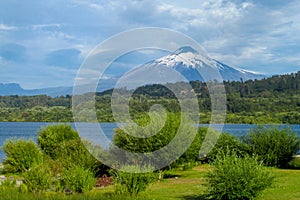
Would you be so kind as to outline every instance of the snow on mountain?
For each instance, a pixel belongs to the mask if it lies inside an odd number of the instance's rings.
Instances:
[[[179,65],[183,65],[187,68],[194,68],[198,66],[203,66],[203,61],[206,61],[210,58],[206,57],[205,57],[198,53],[197,51],[190,47],[186,46],[179,49],[172,54],[159,58],[154,61],[155,64],[163,65],[169,67],[173,67]]]
[[[159,65],[168,67],[176,70],[181,73],[190,81],[199,80],[203,81],[204,80],[199,73],[198,70],[203,70],[213,67],[219,71],[223,80],[238,81],[236,80],[261,79],[265,77],[265,76],[256,72],[252,72],[247,70],[233,68],[216,60],[212,59],[207,56],[201,54],[191,47],[187,46],[182,47],[173,53],[163,57],[157,59],[147,64],[154,65]]]

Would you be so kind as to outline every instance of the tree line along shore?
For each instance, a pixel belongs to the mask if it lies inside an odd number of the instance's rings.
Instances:
[[[227,113],[225,123],[244,124],[300,124],[300,72],[290,74],[274,76],[260,80],[234,81],[224,81],[226,93],[226,109]],[[10,96],[0,96],[0,121],[7,122],[74,122],[72,110],[72,96],[68,95],[53,98],[45,95],[29,96],[23,96],[14,95]],[[134,119],[148,114],[150,107],[155,104],[160,104],[169,112],[175,113],[180,111],[180,105],[173,92],[167,88],[173,88],[179,92],[185,92],[183,85],[188,83],[175,83],[164,85],[151,85],[143,86],[137,89],[130,98],[130,113]],[[208,89],[205,83],[198,81],[193,81],[189,83],[198,97],[199,109],[199,123],[209,123],[211,114],[211,102]],[[111,95],[114,90],[108,90],[103,92],[94,94],[95,104],[97,119],[100,122],[114,122],[111,106]],[[88,104],[93,102],[86,101],[80,106],[87,107],[86,113],[90,113]],[[119,88],[119,92],[132,92],[124,88]]]

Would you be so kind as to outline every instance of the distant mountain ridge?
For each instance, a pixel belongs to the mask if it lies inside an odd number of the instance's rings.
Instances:
[[[31,96],[44,94],[53,97],[60,96],[64,96],[68,94],[72,94],[73,87],[54,87],[38,89],[31,89],[27,90],[21,87],[19,84],[15,83],[5,83],[7,84],[0,83],[0,96],[14,95],[27,96]]]
[[[240,69],[236,69],[211,58],[198,52],[190,46],[184,46],[175,51],[175,52],[149,62],[142,66],[154,66],[166,67],[174,69],[182,74],[189,81],[193,81],[197,80],[204,81],[204,80],[199,73],[199,71],[214,68],[218,70],[223,80],[236,81],[253,79],[261,79],[267,76],[254,72],[251,72],[246,70]],[[53,87],[38,89],[33,89],[27,90],[22,88],[19,84],[15,83],[5,83],[7,84],[0,83],[0,96],[13,95],[27,95],[25,96],[34,95],[39,95],[44,94],[53,97],[60,96],[71,95],[73,91],[73,86],[65,87]],[[113,88],[118,79],[114,77],[106,80],[101,80],[101,84],[98,85],[97,92],[101,92],[105,90]],[[92,91],[85,91],[83,88],[83,91],[88,92]]]

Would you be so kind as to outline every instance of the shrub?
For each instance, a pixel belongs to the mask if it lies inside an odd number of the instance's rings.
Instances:
[[[184,167],[187,165],[193,166],[193,162],[195,165],[198,161],[205,162],[211,162],[215,159],[218,154],[225,154],[229,151],[235,151],[237,155],[242,157],[245,155],[250,154],[250,146],[242,142],[236,137],[228,133],[223,133],[219,136],[217,141],[214,146],[211,150],[207,155],[199,155],[200,150],[202,146],[202,145],[206,145],[203,143],[208,131],[208,127],[202,127],[198,129],[198,132],[193,142],[187,150],[176,162],[180,163],[184,165]],[[218,134],[215,130],[210,130],[212,135],[213,134]],[[204,156],[202,157],[199,156]]]
[[[300,169],[300,157],[296,157],[294,158],[288,163],[288,167],[294,169]]]
[[[105,166],[104,166],[95,158],[94,158],[86,148],[80,139],[73,139],[75,140],[71,140],[61,143],[61,145],[54,151],[58,160],[60,161],[65,168],[69,168],[75,165],[78,166],[82,167],[86,169],[89,169],[95,172],[95,173],[100,170],[105,170]]]
[[[86,169],[90,169],[98,175],[105,172],[108,168],[105,166],[92,156],[83,143],[80,138],[77,132],[73,130],[71,126],[63,124],[60,125],[48,126],[44,128],[38,132],[38,144],[41,148],[44,153],[54,160],[58,160],[64,168],[70,168],[74,166],[74,165],[82,167]],[[87,146],[87,141],[85,141]]]
[[[30,140],[31,141],[21,140],[8,140],[4,145],[2,148],[6,155],[7,156],[3,163],[4,165],[4,172],[9,172],[16,173],[24,172],[28,170],[32,167],[42,162],[42,154],[34,142]]]
[[[47,164],[43,163],[41,164],[30,169],[30,170],[23,174],[24,179],[24,183],[27,187],[27,189],[31,192],[38,192],[50,190],[53,182],[52,179],[52,174],[51,170]]]
[[[182,156],[177,160],[176,161],[177,165],[183,164],[184,168],[187,169],[191,168],[195,165],[196,165],[199,160],[199,153],[202,143],[207,132],[207,128],[206,127],[202,127],[198,129],[197,134],[194,139],[192,143]]]
[[[242,157],[248,154],[250,154],[250,147],[246,144],[241,142],[239,139],[232,135],[227,133],[222,133],[219,137],[215,145],[211,151],[208,154],[205,159],[206,162],[210,162],[214,160],[215,160],[219,153],[220,154],[226,154],[229,152],[233,151],[240,157]]]
[[[269,128],[263,127],[258,127],[251,130],[245,137],[244,141],[249,144],[251,149],[252,153],[258,155],[259,159],[263,161],[265,165],[270,166],[274,166],[285,167],[288,162],[292,160],[292,156],[297,152],[300,146],[300,142],[298,137],[296,133],[289,128],[285,128],[280,130],[274,127]]]
[[[115,186],[115,190],[116,194],[130,194],[131,196],[136,195],[140,192],[146,190],[147,186],[153,181],[158,179],[158,175],[154,172],[141,173],[141,171],[145,170],[146,169],[147,171],[153,169],[149,166],[141,167],[137,165],[126,165],[121,168],[122,169],[117,171],[113,171],[112,174]]]
[[[75,166],[73,167],[65,170],[64,173],[63,178],[63,182],[67,188],[74,192],[81,193],[82,193],[92,190],[96,182],[95,177],[94,179],[94,174],[89,170],[79,166]]]
[[[59,153],[59,151],[55,151],[53,150],[59,149],[60,146],[63,142],[75,139],[80,139],[78,134],[75,130],[74,131],[70,125],[62,124],[58,124],[60,125],[47,126],[38,131],[38,137],[37,141],[38,145],[45,154],[50,156],[51,158],[56,159]]]
[[[218,155],[213,163],[213,170],[207,174],[209,187],[207,192],[209,199],[220,200],[234,200],[239,199],[248,200],[256,198],[263,190],[271,185],[274,177],[270,172],[266,171],[266,168],[258,161],[256,157],[251,157],[248,155],[240,159],[235,152],[229,153],[225,155]]]
[[[152,120],[151,125],[147,124],[147,118],[142,118],[138,120],[138,125],[143,126],[150,125],[146,128],[142,128],[130,125],[127,126],[123,129],[116,129],[113,141],[116,146],[128,152],[132,152],[141,153],[141,157],[137,156],[133,158],[130,154],[119,155],[117,149],[115,153],[113,149],[110,151],[116,154],[116,156],[124,158],[124,163],[133,165],[140,162],[145,152],[149,158],[144,162],[150,162],[147,160],[151,160],[152,165],[159,165],[167,160],[167,161],[171,161],[176,159],[175,155],[179,157],[178,152],[184,153],[185,151],[192,141],[195,132],[197,131],[195,126],[192,126],[190,121],[188,121],[188,118],[184,116],[182,118],[181,114],[172,113],[168,113],[166,123],[161,122],[161,117],[154,112]],[[184,156],[179,160],[172,164],[166,167],[172,167],[184,162],[189,162],[193,159],[198,158],[199,153],[191,150]],[[179,127],[185,134],[184,140],[176,138],[174,138],[178,133]],[[162,150],[159,155],[151,152],[153,152],[158,150]],[[198,148],[196,142],[191,148]],[[162,148],[167,146],[172,141],[172,145],[167,148]],[[183,126],[180,126],[182,122]],[[124,129],[127,131],[125,133]]]

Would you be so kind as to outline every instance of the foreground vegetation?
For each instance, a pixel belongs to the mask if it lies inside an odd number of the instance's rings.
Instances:
[[[263,80],[231,81],[233,82],[224,81],[227,98],[227,112],[226,123],[267,124],[283,123],[292,124],[300,124],[300,72],[291,74],[271,77]],[[73,117],[71,108],[72,102],[72,97],[70,95],[53,98],[43,95],[29,97],[27,96],[6,96],[0,97],[0,121],[55,122],[73,122]],[[180,110],[176,97],[168,88],[160,85],[150,85],[139,88],[134,94],[130,101],[130,107],[132,116],[137,118],[142,114],[149,111],[150,107],[155,104],[162,104],[169,112],[179,112]],[[200,111],[201,111],[199,118],[201,123],[209,123],[211,107],[210,103],[209,92],[205,83],[198,81],[194,81],[190,83],[198,98]],[[96,94],[96,113],[99,122],[113,122],[114,120],[111,109],[111,97],[112,89],[101,93]],[[173,88],[178,92],[186,92],[181,85],[184,83],[167,84],[168,87]],[[91,102],[84,102],[87,105]],[[121,92],[129,92],[125,90]]]
[[[197,133],[186,151],[175,161],[160,170],[153,170],[153,165],[159,157],[151,157],[151,153],[169,143],[175,137],[180,121],[180,116],[169,112],[166,124],[155,136],[148,138],[137,138],[127,134],[122,129],[117,129],[114,138],[115,145],[128,151],[140,153],[148,152],[152,161],[147,165],[141,165],[141,160],[137,157],[132,157],[126,153],[120,155],[114,147],[107,150],[97,149],[88,142],[80,140],[78,133],[68,125],[61,124],[42,128],[38,133],[37,145],[33,141],[15,140],[10,140],[2,147],[7,156],[2,173],[14,177],[3,182],[0,187],[1,193],[1,199],[124,199],[174,199],[178,198],[185,199],[218,199],[222,200],[241,199],[253,199],[271,195],[264,189],[275,186],[292,173],[296,178],[300,176],[299,171],[281,170],[269,167],[294,168],[300,168],[300,159],[292,157],[300,147],[300,141],[296,134],[289,129],[268,129],[261,127],[254,129],[242,139],[237,138],[229,134],[222,134],[211,152],[204,157],[199,158],[199,151],[207,133],[207,128],[185,128],[186,132],[196,129]],[[116,170],[104,165],[89,153],[85,146],[89,146],[103,154],[110,153],[110,159],[115,162],[117,156],[121,156],[124,161],[119,161],[122,169]],[[113,185],[103,189],[95,188],[96,180],[104,174],[109,175],[113,180]],[[147,134],[150,129],[128,128],[133,134]],[[143,118],[139,122],[141,126],[149,124],[149,118]],[[168,159],[174,152],[164,152],[163,157]],[[183,145],[185,141],[177,141],[177,151]],[[15,179],[23,181],[17,188],[13,180]],[[156,127],[160,120],[153,120],[151,126]],[[294,194],[284,194],[292,198]],[[144,169],[149,172],[142,173]],[[289,183],[284,183],[286,188]],[[278,148],[283,144],[283,148]],[[291,191],[295,188],[291,187]],[[269,198],[273,198],[272,194]]]
[[[183,171],[182,169],[178,169],[167,172],[165,180],[154,182],[146,191],[142,192],[137,197],[123,196],[116,195],[114,192],[114,186],[110,186],[105,188],[94,189],[84,194],[85,195],[79,194],[67,195],[60,193],[39,193],[35,194],[31,193],[20,193],[18,188],[13,187],[7,188],[0,187],[1,193],[1,199],[6,200],[34,200],[38,199],[42,200],[46,199],[71,200],[102,200],[110,199],[114,200],[123,199],[147,199],[166,200],[164,199],[175,200],[182,199],[184,200],[203,199],[204,192],[206,191],[206,175],[210,170],[210,166],[206,164],[204,165],[200,165],[192,169]],[[268,189],[263,192],[263,194],[257,199],[268,200],[279,200],[281,199],[298,200],[300,195],[299,184],[300,174],[300,170],[293,170],[270,168],[271,172],[275,175],[276,179],[275,183]]]

